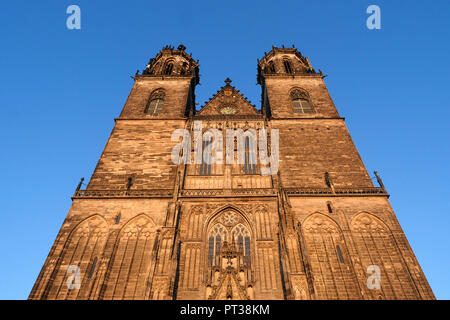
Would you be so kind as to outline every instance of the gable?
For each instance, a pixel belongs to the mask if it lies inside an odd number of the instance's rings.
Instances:
[[[222,272],[221,277],[220,283],[215,289],[211,296],[208,298],[211,300],[245,300],[249,299],[249,298],[244,288],[239,284],[239,280],[237,276],[236,271],[230,268],[229,268],[224,272]]]
[[[231,81],[228,77],[225,81],[226,85],[219,90],[202,108],[198,113],[198,115],[259,115],[259,113],[253,105],[234,87],[230,85]]]

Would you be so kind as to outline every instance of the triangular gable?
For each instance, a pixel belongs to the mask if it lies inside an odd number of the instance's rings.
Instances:
[[[245,300],[249,299],[247,294],[244,288],[239,284],[239,280],[237,275],[235,271],[231,268],[227,268],[227,269],[222,275],[221,280],[219,284],[215,289],[210,298],[212,300],[229,300],[227,299],[236,300]]]
[[[205,105],[197,114],[200,115],[259,115],[259,113],[253,105],[234,87],[230,85],[231,81],[228,77],[225,81],[226,85],[219,90]]]

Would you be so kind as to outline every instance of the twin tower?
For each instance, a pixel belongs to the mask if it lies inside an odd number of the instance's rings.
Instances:
[[[33,299],[390,299],[434,299],[433,293],[388,201],[388,195],[379,177],[375,187],[327,90],[322,72],[317,72],[306,57],[294,48],[274,48],[259,61],[257,79],[262,88],[262,105],[257,109],[227,79],[225,85],[198,111],[195,107],[195,87],[199,82],[199,64],[180,47],[164,47],[148,64],[142,73],[136,73],[132,89],[85,190],[78,186],[72,198],[73,202],[29,297]],[[207,161],[212,155],[211,138],[201,140],[202,161],[198,163],[174,163],[171,156],[173,149],[179,142],[172,139],[173,132],[179,128],[193,133],[196,121],[202,121],[202,130],[217,129],[225,135],[226,129],[248,131],[266,129],[269,148],[277,144],[278,169],[267,176],[261,173],[265,166],[247,138],[234,137],[232,149],[237,150],[240,142],[244,153],[243,161],[218,163]],[[271,133],[276,129],[278,133],[276,141]]]

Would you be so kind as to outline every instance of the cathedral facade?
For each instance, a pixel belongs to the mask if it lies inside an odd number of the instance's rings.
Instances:
[[[377,187],[372,181],[351,138],[344,121],[337,111],[324,82],[325,75],[315,70],[308,59],[295,48],[273,47],[257,64],[257,80],[261,87],[261,107],[257,109],[226,79],[224,86],[197,111],[195,105],[195,88],[199,81],[199,64],[181,45],[177,48],[166,46],[149,62],[144,71],[136,73],[131,92],[115,125],[90,180],[85,189],[79,184],[72,198],[72,204],[28,299],[288,299],[292,300],[327,299],[435,299],[434,295],[390,205],[385,187],[376,172]]]

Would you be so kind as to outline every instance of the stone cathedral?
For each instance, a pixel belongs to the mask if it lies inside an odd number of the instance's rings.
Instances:
[[[309,60],[295,48],[274,47],[257,62],[257,81],[261,88],[261,105],[257,109],[227,78],[224,85],[200,108],[196,108],[195,88],[199,81],[199,63],[181,46],[166,46],[150,61],[142,72],[136,72],[132,88],[85,190],[81,181],[76,189],[71,207],[32,290],[28,299],[187,299],[212,300],[279,299],[298,300],[321,299],[436,299],[389,203],[389,196],[378,174],[374,185],[351,138],[343,118],[339,114],[326,87],[322,71],[314,69]],[[232,151],[243,150],[243,162],[205,161],[212,156],[224,156],[225,149],[212,148],[212,138],[204,134],[200,142],[200,161],[173,162],[173,149],[180,141],[172,139],[177,128],[193,133],[196,122],[201,122],[201,130],[218,129]],[[263,162],[247,135],[243,138],[231,137],[231,148],[225,136],[226,129],[245,132],[266,130],[270,162]],[[274,162],[276,152],[277,168],[268,174],[262,174]],[[188,144],[191,158],[196,151],[193,143]],[[234,161],[240,152],[233,152]]]

